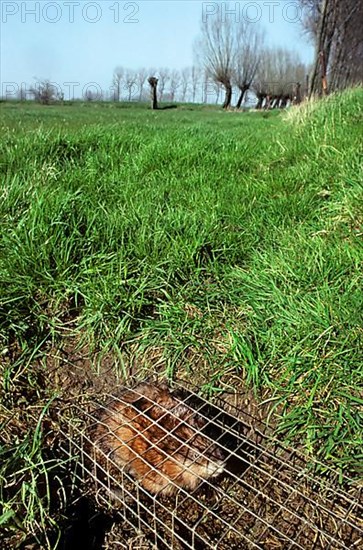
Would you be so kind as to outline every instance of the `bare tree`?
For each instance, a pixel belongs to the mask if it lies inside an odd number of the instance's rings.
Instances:
[[[255,23],[251,23],[249,19],[243,19],[236,27],[236,45],[235,68],[233,74],[233,82],[240,92],[236,107],[240,108],[246,93],[249,89],[256,75],[261,58],[264,41],[262,32]]]
[[[178,70],[172,70],[170,74],[170,82],[169,86],[170,90],[170,100],[173,101],[175,100],[176,93],[181,83],[181,76]]]
[[[144,87],[149,71],[145,68],[140,68],[136,73],[136,81],[139,91],[139,101],[141,101],[143,97],[143,93]]]
[[[49,79],[39,80],[41,79],[36,79],[36,84],[30,88],[30,93],[34,98],[37,102],[47,105],[59,100],[63,92],[55,84],[51,83]]]
[[[85,93],[84,98],[87,102],[99,101],[102,100],[102,94],[98,93],[100,92],[95,92],[90,89],[87,89]]]
[[[135,71],[130,69],[128,69],[125,73],[125,77],[124,79],[125,83],[124,87],[127,92],[127,99],[129,102],[131,101],[133,96],[137,89],[137,75]]]
[[[270,48],[264,48],[261,53],[261,57],[255,77],[253,83],[252,87],[257,99],[256,109],[262,109],[265,100],[267,104],[271,88],[273,85],[273,81],[275,77],[274,72],[273,63],[273,59],[274,55]]]
[[[122,82],[124,78],[125,69],[123,67],[119,66],[114,70],[112,84],[114,101],[120,101],[121,99],[121,92]]]
[[[200,84],[201,76],[200,70],[197,66],[193,65],[191,69],[191,82],[192,102],[194,103],[196,99],[197,89]]]
[[[262,108],[263,105],[266,109],[272,108],[285,107],[289,101],[292,102],[297,93],[301,94],[301,83],[304,79],[308,69],[300,59],[297,53],[293,52],[284,48],[265,48],[262,53],[262,57],[258,67],[255,79],[253,84],[253,88],[257,97],[257,103],[256,108]]]
[[[21,85],[19,91],[18,89],[17,98],[22,102],[27,100],[27,91],[24,85]]]
[[[210,81],[211,83],[210,78],[206,69],[204,69],[203,76],[203,91],[202,93],[203,103],[208,103],[209,87]]]
[[[168,68],[162,67],[164,68],[160,68],[158,72],[159,76],[158,82],[159,90],[159,100],[162,101],[163,99],[164,94],[167,82],[169,81],[170,77],[170,71]]]
[[[289,100],[291,102],[295,101],[295,103],[301,100],[301,82],[303,82],[309,69],[302,61],[297,53],[283,48],[277,48],[274,58],[275,61],[274,66],[274,77],[276,81],[273,98],[273,107],[278,107],[285,108]]]
[[[303,27],[307,34],[310,39],[314,42],[317,34],[319,25],[321,8],[321,0],[300,0],[303,15],[302,22]]]
[[[215,100],[216,94],[218,90],[218,98],[220,94],[220,85],[217,86],[214,80],[210,76],[207,70],[204,68],[202,83],[203,87],[202,94],[202,99],[203,103],[207,104]]]
[[[181,82],[181,100],[182,102],[186,102],[186,100],[189,88],[191,76],[191,67],[187,67],[182,69],[180,74]]]
[[[234,21],[228,17],[222,17],[215,16],[207,17],[201,24],[201,34],[195,45],[196,53],[206,71],[213,81],[222,85],[225,91],[225,99],[222,107],[226,109],[230,107],[232,99],[232,81],[235,58],[235,35],[233,25]]]

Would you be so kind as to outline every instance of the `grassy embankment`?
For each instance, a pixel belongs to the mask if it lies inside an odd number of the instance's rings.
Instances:
[[[90,346],[121,359],[124,349],[157,350],[163,354],[168,375],[181,368],[188,372],[204,371],[204,391],[217,391],[221,380],[236,376],[259,393],[262,389],[282,416],[279,427],[285,439],[298,443],[311,455],[347,474],[358,473],[362,461],[363,279],[363,192],[361,158],[362,90],[355,90],[287,115],[252,113],[221,113],[214,109],[188,108],[152,112],[136,105],[131,109],[96,106],[47,107],[5,104],[1,105],[0,298],[1,405],[0,414],[2,527],[7,531],[38,530],[37,524],[49,523],[46,495],[40,498],[37,486],[47,467],[40,422],[48,402],[32,364],[42,360],[46,370],[46,351],[71,329]]]

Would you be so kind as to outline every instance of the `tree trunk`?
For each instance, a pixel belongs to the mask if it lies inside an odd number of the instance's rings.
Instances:
[[[272,96],[270,100],[270,104],[269,108],[274,109],[280,108],[281,96],[282,95],[274,95],[276,96]]]
[[[301,104],[301,86],[300,82],[296,82],[296,84],[295,84],[292,96],[292,99],[290,98],[292,104],[295,105],[299,105],[300,102]]]
[[[227,83],[223,83],[225,90],[226,93],[225,98],[223,105],[223,109],[229,109],[231,105],[232,99],[232,87],[230,82],[225,82]]]
[[[155,85],[152,90],[152,109],[154,110],[158,109],[157,94],[157,86]]]
[[[286,94],[282,96],[281,101],[279,105],[280,109],[285,109],[287,107],[287,103],[290,99],[290,96]]]
[[[265,110],[269,110],[271,107],[271,95],[269,94],[265,96],[266,101],[265,102],[264,108]]]
[[[307,74],[305,80],[305,84],[304,97],[305,99],[308,98],[309,94],[309,74]]]
[[[321,73],[322,85],[323,95],[328,95],[327,74],[327,67],[325,55],[324,51],[323,50],[320,54]]]
[[[316,43],[314,65],[310,81],[309,97],[316,92],[321,92],[321,88],[318,83],[319,67],[322,74],[329,63],[332,40],[335,31],[336,23],[335,19],[336,15],[335,11],[336,7],[332,0],[323,0],[318,31],[316,38]],[[322,83],[326,88],[323,87],[323,94],[327,88],[327,84],[322,75]]]
[[[236,105],[236,109],[240,109],[244,98],[247,91],[249,87],[250,86],[245,85],[240,88],[240,94]]]
[[[265,95],[261,93],[256,93],[257,97],[257,103],[255,108],[258,110],[262,109],[262,106]]]
[[[149,83],[151,88],[151,109],[156,110],[158,109],[157,94],[157,89],[158,79],[154,77],[150,77],[148,80]]]

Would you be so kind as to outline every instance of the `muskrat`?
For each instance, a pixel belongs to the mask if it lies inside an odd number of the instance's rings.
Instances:
[[[99,419],[93,431],[92,439],[95,450],[100,451],[116,466],[131,474],[148,493],[170,496],[176,493],[178,489],[193,490],[204,480],[216,477],[224,471],[224,453],[209,437],[201,433],[208,422],[170,390],[166,384],[140,383],[132,389],[126,390],[116,397],[100,412]]]

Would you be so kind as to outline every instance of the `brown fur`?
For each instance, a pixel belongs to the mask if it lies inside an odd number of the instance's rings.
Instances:
[[[172,394],[166,385],[156,385],[148,383],[141,383],[132,390],[126,391],[113,401],[102,413],[94,435],[94,445],[105,454],[117,465],[135,477],[145,489],[154,494],[173,495],[179,487],[189,490],[195,489],[202,481],[216,476],[222,472],[224,456],[220,449],[198,431],[205,426],[205,421],[192,409]]]

